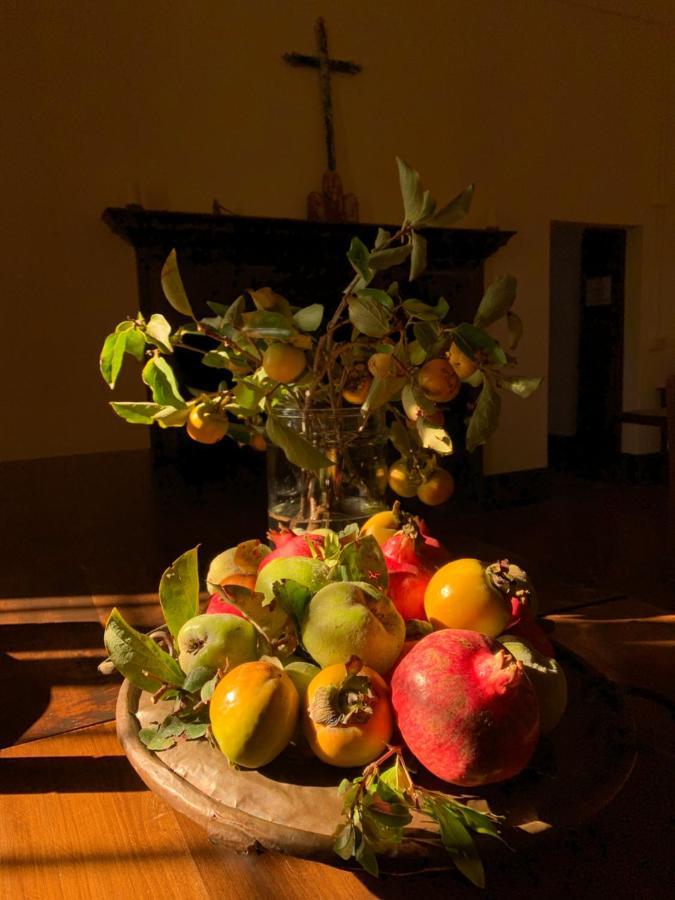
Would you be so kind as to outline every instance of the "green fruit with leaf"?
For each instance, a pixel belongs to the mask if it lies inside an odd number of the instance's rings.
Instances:
[[[212,613],[199,615],[188,620],[180,629],[176,641],[179,654],[178,659],[182,670],[187,674],[197,667],[203,667],[215,670],[225,667],[232,669],[244,662],[251,661],[257,658],[257,637],[254,627],[244,618],[227,614]]]
[[[301,623],[302,643],[309,654],[323,667],[344,662],[353,655],[380,674],[386,674],[392,666],[400,653],[405,637],[405,623],[388,596],[373,585],[363,582],[335,582],[327,585],[313,596],[306,608]]]

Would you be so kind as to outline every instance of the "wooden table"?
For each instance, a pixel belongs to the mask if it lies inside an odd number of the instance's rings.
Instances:
[[[162,528],[148,529],[157,513],[137,495],[132,529],[126,509],[112,522],[110,509],[91,505],[83,522],[57,516],[47,530],[48,499],[42,505],[42,517],[32,517],[21,501],[24,489],[16,472],[3,486],[17,524],[25,516],[28,529],[43,539],[41,569],[30,569],[35,551],[12,532],[4,546],[0,569],[0,686],[3,698],[0,714],[0,900],[128,900],[194,900],[222,898],[332,898],[402,897],[424,892],[434,897],[474,898],[480,894],[448,871],[380,881],[336,867],[281,856],[239,857],[209,843],[204,833],[149,792],[131,769],[117,744],[112,721],[118,682],[99,675],[95,666],[103,658],[102,629],[110,607],[116,603],[137,626],[153,626],[161,618],[152,586],[162,568],[189,544],[196,532],[212,533],[214,523],[160,517]],[[556,638],[629,690],[628,701],[637,721],[640,749],[637,765],[621,794],[591,823],[574,831],[547,835],[516,856],[500,845],[484,847],[489,897],[664,898],[672,896],[673,805],[675,738],[673,730],[675,615],[636,596],[613,596],[559,584],[554,578],[542,588],[542,602],[556,628]],[[226,545],[243,526],[236,519],[224,522],[216,540]],[[478,543],[456,539],[455,552],[479,552]],[[74,498],[77,481],[63,487]],[[111,493],[119,488],[107,473]],[[127,491],[132,474],[126,469]],[[101,533],[95,548],[92,535]]]

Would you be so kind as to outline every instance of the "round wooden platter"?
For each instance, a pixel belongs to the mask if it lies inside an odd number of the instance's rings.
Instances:
[[[177,810],[203,826],[212,840],[238,852],[272,850],[309,858],[338,861],[332,850],[334,832],[343,821],[341,800],[336,789],[342,777],[354,777],[358,772],[330,767],[290,747],[273,762],[258,771],[234,769],[217,749],[205,740],[184,741],[163,752],[150,752],[138,738],[139,727],[161,720],[170,710],[169,705],[153,704],[150,696],[124,681],[117,704],[117,735],[130,761],[147,786]],[[511,846],[540,833],[585,822],[610,802],[628,778],[635,761],[635,732],[633,720],[618,688],[569,651],[559,648],[559,658],[567,674],[570,702],[563,718],[552,734],[543,738],[528,768],[512,781],[472,790],[469,800],[462,790],[432,778],[420,767],[416,777],[418,784],[456,796],[472,806],[503,817],[503,834]],[[397,851],[398,860],[430,859],[430,851],[423,839],[430,836],[430,825],[420,816],[407,830],[410,836]]]

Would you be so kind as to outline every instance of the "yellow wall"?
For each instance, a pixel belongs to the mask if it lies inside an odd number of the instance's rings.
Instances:
[[[121,423],[105,406],[111,394],[97,375],[97,354],[107,329],[137,307],[132,249],[110,234],[99,218],[102,208],[136,200],[177,210],[208,210],[214,194],[229,208],[242,214],[303,217],[305,193],[319,185],[324,163],[316,75],[286,66],[279,57],[286,50],[312,51],[315,15],[327,17],[331,53],[361,62],[363,74],[334,79],[338,163],[346,188],[360,196],[362,221],[394,219],[400,214],[394,154],[412,162],[442,200],[473,179],[480,188],[467,226],[499,225],[519,233],[489,266],[489,275],[510,271],[520,278],[519,307],[529,327],[521,354],[523,373],[546,373],[550,220],[641,226],[628,303],[626,399],[630,406],[652,401],[652,391],[675,366],[673,155],[672,6],[664,1],[442,0],[367,2],[360,0],[194,0],[114,0],[110,3],[9,1],[2,6],[0,197],[2,201],[2,364],[4,381],[0,457],[14,459],[146,446],[146,430]],[[534,467],[546,464],[546,390],[526,403],[508,397],[500,436],[487,450],[490,472]],[[118,399],[140,398],[142,393],[130,377],[117,390]]]

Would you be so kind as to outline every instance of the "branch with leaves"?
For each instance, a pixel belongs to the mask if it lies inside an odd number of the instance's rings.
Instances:
[[[161,273],[162,290],[169,304],[188,321],[174,330],[162,314],[124,320],[105,340],[99,365],[105,381],[114,389],[125,357],[131,356],[144,364],[141,376],[153,399],[147,402],[112,402],[112,409],[127,422],[186,429],[193,439],[213,444],[227,435],[241,444],[277,444],[292,464],[316,474],[336,465],[325,453],[309,427],[313,410],[361,409],[362,428],[375,411],[385,412],[390,438],[401,454],[400,467],[422,484],[438,470],[437,457],[453,453],[453,441],[445,426],[444,410],[456,401],[462,381],[479,392],[467,424],[466,444],[469,451],[485,443],[497,427],[503,390],[525,398],[538,388],[541,378],[514,375],[515,349],[523,334],[523,322],[513,310],[517,281],[510,274],[496,279],[486,290],[472,323],[449,324],[450,305],[441,297],[431,304],[416,298],[414,289],[386,279],[389,269],[408,264],[411,284],[424,272],[427,262],[427,241],[422,230],[453,225],[468,212],[474,192],[471,185],[440,209],[414,169],[397,159],[405,219],[393,234],[379,228],[371,249],[354,237],[346,254],[354,272],[326,326],[322,304],[296,308],[270,288],[249,291],[228,305],[208,302],[213,315],[198,319],[185,291],[175,250],[169,254]],[[172,360],[177,350],[200,354],[203,366],[222,372],[222,379],[213,391],[193,390],[179,384]],[[487,329],[504,319],[510,332],[510,346],[505,350]],[[304,426],[297,432],[278,413],[289,407],[298,411]],[[410,425],[403,436],[401,424]]]
[[[443,847],[458,870],[478,887],[485,888],[485,873],[470,832],[500,838],[495,816],[477,811],[447,795],[415,786],[399,747],[392,747],[378,759],[365,768],[362,775],[352,780],[344,779],[338,789],[343,796],[345,823],[336,832],[334,850],[345,861],[354,858],[370,875],[379,875],[378,855],[393,855],[405,840],[423,844],[426,848]],[[406,828],[411,825],[417,813],[437,826],[436,836],[407,833]],[[395,762],[383,771],[382,766],[393,758]]]

